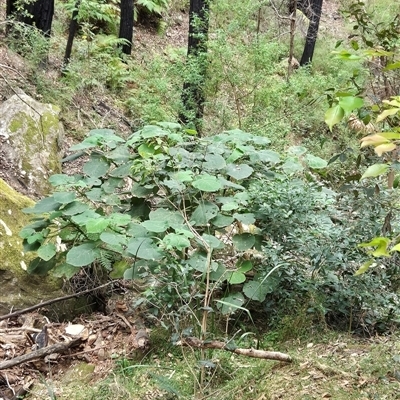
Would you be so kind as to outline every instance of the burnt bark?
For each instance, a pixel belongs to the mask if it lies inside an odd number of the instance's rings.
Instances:
[[[293,13],[295,7],[303,13],[310,21],[306,37],[306,40],[302,56],[300,62],[300,66],[304,66],[311,63],[313,58],[315,46],[318,34],[320,20],[322,12],[322,8],[323,0],[290,0],[289,5],[289,13]]]
[[[207,45],[209,25],[209,4],[208,0],[190,0],[189,23],[188,48],[187,55],[187,59],[194,70],[186,80],[183,85],[182,97],[183,109],[179,117],[182,122],[186,124],[192,121],[199,132],[200,131],[202,117],[203,119],[205,97],[204,93],[207,65]]]
[[[18,21],[35,27],[42,32],[45,36],[49,37],[51,33],[51,29],[54,11],[54,0],[37,0],[33,3],[25,4],[22,11],[18,11],[16,4],[16,0],[7,0],[6,9],[6,14],[8,18],[13,17]]]
[[[305,46],[300,62],[300,67],[311,63],[313,56],[319,28],[320,19],[322,11],[322,6],[323,0],[311,0],[311,9],[310,22],[307,33]]]
[[[64,76],[66,72],[66,68],[68,65],[70,60],[74,38],[79,26],[78,19],[79,8],[80,4],[80,0],[77,0],[75,7],[73,11],[69,27],[69,31],[66,48],[64,58],[63,69],[62,73]]]
[[[134,5],[133,0],[121,0],[120,7],[120,20],[119,39],[125,39],[129,42],[122,45],[121,49],[124,54],[130,55],[132,48],[133,29],[134,21]]]

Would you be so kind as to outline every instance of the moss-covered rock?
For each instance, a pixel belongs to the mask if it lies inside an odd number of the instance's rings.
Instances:
[[[32,256],[28,256],[23,253],[22,240],[18,234],[22,227],[28,223],[30,217],[24,214],[21,210],[26,207],[30,207],[34,204],[31,199],[18,193],[2,180],[0,178],[0,256],[1,260],[0,267],[0,315],[7,314],[12,309],[19,309],[28,307],[39,303],[43,300],[47,300],[62,295],[60,281],[50,277],[37,276],[29,275],[25,270]]]
[[[50,104],[43,104],[24,94],[19,94],[13,96],[2,104],[0,106],[0,167],[3,171],[7,171],[5,178],[9,184],[17,190],[34,195],[39,196],[47,193],[49,188],[48,177],[53,174],[61,172],[60,155],[60,147],[63,137],[63,127],[59,120],[59,108]]]

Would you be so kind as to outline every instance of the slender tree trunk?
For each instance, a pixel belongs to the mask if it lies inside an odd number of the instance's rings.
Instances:
[[[120,20],[119,39],[125,39],[130,43],[123,44],[121,48],[123,53],[129,55],[131,54],[133,33],[134,15],[134,4],[133,0],[121,0],[120,7]]]
[[[35,26],[39,30],[46,36],[49,37],[51,33],[51,29],[53,16],[54,12],[54,0],[36,0],[35,2],[31,3],[25,5],[23,12],[19,12],[17,8],[17,0],[7,0],[6,9],[6,13],[7,17],[14,17],[17,21],[22,22],[29,25]]]
[[[305,13],[309,18],[310,22],[307,33],[306,41],[304,49],[303,54],[300,61],[300,67],[311,63],[313,56],[316,42],[319,28],[320,18],[321,17],[323,0],[310,0],[311,4],[311,9],[308,15]]]
[[[201,121],[203,116],[205,99],[204,94],[204,88],[206,75],[207,63],[206,57],[207,53],[207,46],[209,23],[209,4],[208,0],[191,0],[190,4],[188,45],[187,60],[193,68],[191,75],[186,80],[183,85],[182,99],[183,109],[179,117],[183,123],[193,122],[199,132],[201,131]]]
[[[290,15],[290,33],[289,54],[288,64],[287,77],[287,82],[291,81],[290,80],[290,77],[293,70],[292,61],[293,63],[294,51],[294,41],[296,26],[296,18],[297,4],[297,0],[293,0],[294,4],[293,10]]]
[[[63,69],[62,74],[65,75],[70,60],[74,38],[78,28],[78,16],[80,4],[80,0],[77,0],[76,5],[75,3],[75,8],[73,11],[69,27],[69,32],[64,58]]]

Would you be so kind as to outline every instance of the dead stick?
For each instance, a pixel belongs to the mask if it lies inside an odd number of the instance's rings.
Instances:
[[[292,362],[292,359],[288,354],[272,351],[257,350],[252,348],[251,349],[235,348],[229,348],[226,343],[218,341],[203,341],[197,338],[193,337],[189,337],[183,339],[176,344],[179,345],[194,347],[203,349],[208,348],[219,349],[229,351],[239,355],[244,355],[249,357],[273,360],[287,362]]]
[[[0,363],[0,370],[7,369],[26,362],[31,361],[35,359],[44,357],[50,354],[63,352],[74,345],[80,342],[80,339],[77,339],[67,342],[58,343],[54,345],[45,347],[36,351],[16,357],[14,358]]]
[[[0,321],[26,313],[35,310],[44,306],[72,298],[81,296],[88,293],[105,287],[109,285],[114,282],[109,282],[107,283],[102,285],[95,288],[88,289],[84,291],[74,294],[56,298],[43,302],[31,307],[11,313],[6,315],[0,316]]]

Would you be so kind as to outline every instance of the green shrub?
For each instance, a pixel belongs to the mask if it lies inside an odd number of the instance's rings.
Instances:
[[[301,313],[304,308],[319,321],[324,317],[328,325],[371,334],[376,330],[381,332],[390,329],[397,323],[393,318],[399,311],[399,299],[397,294],[399,266],[394,257],[388,260],[380,260],[370,273],[356,277],[355,273],[366,258],[365,253],[358,247],[359,243],[379,234],[387,214],[387,206],[393,202],[395,194],[383,191],[375,195],[373,189],[357,186],[339,196],[317,183],[311,184],[299,179],[295,180],[281,174],[251,187],[250,191],[253,210],[265,238],[262,249],[268,260],[259,266],[261,277],[274,267],[278,267],[272,277],[271,284],[273,288],[266,297],[264,307],[269,315],[274,315],[277,325],[284,314],[292,314],[294,309]],[[395,218],[392,222],[392,228],[398,231],[400,222]]]

